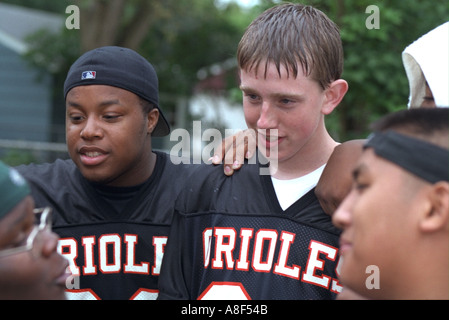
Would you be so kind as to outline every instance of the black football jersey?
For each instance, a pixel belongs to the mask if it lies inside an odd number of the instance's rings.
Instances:
[[[174,201],[183,183],[187,178],[189,166],[172,164],[168,155],[156,151],[157,159],[153,173],[147,182],[137,187],[123,188],[108,188],[93,184],[84,178],[71,160],[58,160],[50,164],[20,166],[17,168],[30,183],[36,207],[49,206],[53,208],[53,231],[59,235],[58,251],[69,260],[73,276],[67,284],[67,297],[74,299],[156,299],[158,292],[158,281],[161,265],[174,208]]]
[[[338,281],[338,247],[339,231],[332,225],[331,218],[321,209],[313,189],[284,211],[279,204],[269,175],[260,175],[260,166],[256,164],[246,164],[231,177],[223,176],[222,167],[202,165],[195,169],[189,182],[181,192],[176,204],[174,217],[164,258],[159,285],[159,299],[251,299],[256,300],[287,299],[334,299],[342,287]]]

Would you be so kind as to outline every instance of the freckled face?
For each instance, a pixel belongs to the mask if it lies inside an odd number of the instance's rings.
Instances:
[[[144,115],[138,96],[128,91],[115,87],[103,85],[88,85],[73,88],[68,92],[66,100],[66,137],[69,154],[85,178],[89,180],[110,185],[123,186],[136,185],[146,180],[150,175],[151,139],[151,129],[155,124],[151,117]],[[153,109],[150,113],[158,113],[157,109]]]
[[[286,69],[281,66],[281,74],[279,74],[274,64],[270,63],[264,78],[264,67],[248,72],[244,70],[240,71],[241,86],[240,87],[243,92],[243,110],[248,127],[257,130],[259,134],[258,138],[259,148],[278,147],[278,163],[289,160],[294,160],[300,151],[309,148],[317,132],[324,130],[323,114],[321,112],[325,96],[324,92],[316,81],[312,80],[305,76],[300,69],[296,78],[287,75]],[[269,135],[269,129],[276,129],[278,133]]]

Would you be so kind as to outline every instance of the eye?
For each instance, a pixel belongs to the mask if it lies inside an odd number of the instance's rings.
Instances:
[[[30,223],[27,223],[23,225],[21,229],[17,234],[14,239],[10,244],[9,247],[11,248],[15,248],[25,246],[27,242],[28,238],[34,227],[34,224]]]
[[[121,116],[120,114],[116,113],[107,113],[103,115],[103,119],[108,122],[114,122],[118,120]]]
[[[72,113],[68,115],[69,120],[73,123],[79,123],[83,121],[84,120],[84,116],[82,114],[78,113]]]
[[[281,98],[280,103],[284,105],[292,104],[294,101],[290,99],[286,98],[282,99]]]
[[[244,96],[249,102],[254,103],[258,103],[260,101],[260,97],[256,94],[251,93],[247,92],[249,93],[244,93]]]
[[[280,96],[277,101],[277,105],[282,108],[287,109],[293,108],[298,105],[303,101],[301,97],[296,97],[285,95],[284,96]]]
[[[353,185],[353,189],[354,189],[360,193],[366,190],[370,185],[367,183],[357,182],[356,180]]]
[[[13,242],[12,247],[20,247],[26,245],[26,244],[28,237],[29,233],[27,234],[23,234],[19,237]]]

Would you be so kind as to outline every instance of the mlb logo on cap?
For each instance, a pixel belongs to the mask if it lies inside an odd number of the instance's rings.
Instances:
[[[85,71],[83,72],[82,73],[81,80],[91,79],[95,79],[96,77],[96,71]]]

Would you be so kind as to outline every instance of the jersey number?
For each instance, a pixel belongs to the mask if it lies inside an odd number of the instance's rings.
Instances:
[[[198,300],[228,300],[230,296],[234,300],[251,300],[251,298],[245,289],[242,283],[234,282],[212,282],[203,292],[198,298]]]
[[[68,300],[101,300],[95,292],[90,289],[80,289],[78,290],[66,290],[66,296]],[[129,299],[132,300],[156,300],[158,296],[158,290],[140,289]]]

